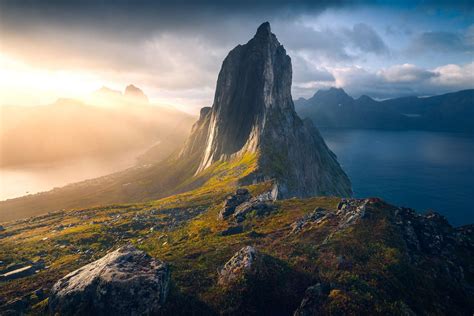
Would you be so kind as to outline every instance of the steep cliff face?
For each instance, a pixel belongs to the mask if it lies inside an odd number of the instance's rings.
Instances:
[[[317,130],[310,121],[302,121],[296,114],[291,95],[292,72],[291,59],[270,29],[270,25],[267,21],[259,27],[255,36],[246,44],[235,47],[224,60],[218,79],[213,106],[203,113],[181,155],[188,155],[199,147],[203,150],[196,174],[201,172],[217,161],[227,160],[249,152],[258,154],[259,160],[258,169],[241,181],[245,184],[273,179],[277,182],[280,197],[327,195],[350,196],[351,192],[350,181],[339,165],[334,154],[329,150]]]

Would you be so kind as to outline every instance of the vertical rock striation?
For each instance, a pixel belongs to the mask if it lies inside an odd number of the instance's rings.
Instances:
[[[258,169],[241,181],[244,185],[273,179],[278,185],[279,197],[306,197],[320,195],[350,196],[352,192],[350,181],[310,120],[301,120],[296,114],[291,94],[292,70],[290,58],[271,30],[268,21],[259,27],[254,37],[246,45],[239,45],[232,50],[225,59],[218,77],[214,101],[212,108],[201,113],[201,117],[182,153],[183,156],[199,147],[202,152],[196,173],[203,171],[215,162],[234,158],[249,152],[258,154]]]

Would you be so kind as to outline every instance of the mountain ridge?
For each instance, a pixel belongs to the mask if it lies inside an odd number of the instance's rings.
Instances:
[[[362,96],[356,99],[346,94],[342,88],[331,88],[327,90],[319,90],[309,99],[300,98],[294,102],[298,112],[301,116],[311,118],[319,128],[352,128],[357,129],[424,130],[474,133],[474,89],[470,89],[427,97],[410,96],[378,101],[368,96]]]
[[[213,106],[203,112],[196,128],[198,135],[191,135],[193,146],[199,141],[204,149],[196,174],[204,170],[215,162],[235,158],[247,152],[258,154],[258,170],[247,176],[241,183],[254,183],[272,179],[277,182],[280,197],[305,197],[317,195],[335,195],[350,196],[352,192],[349,180],[338,164],[335,156],[326,145],[317,130],[311,122],[301,120],[296,113],[291,96],[292,71],[290,58],[276,37],[271,31],[270,24],[266,22],[259,26],[254,37],[244,45],[239,45],[232,50],[224,60],[218,78]],[[185,147],[182,156],[188,151]]]
[[[96,206],[101,204],[142,202],[196,189],[204,183],[225,177],[231,185],[254,184],[271,181],[278,187],[279,198],[323,195],[350,196],[352,192],[350,181],[338,163],[336,157],[327,146],[318,131],[310,121],[300,119],[296,113],[291,95],[291,82],[292,78],[291,59],[270,29],[267,21],[259,27],[254,37],[246,44],[236,46],[224,60],[217,81],[213,107],[201,110],[200,118],[194,125],[191,133],[181,150],[177,150],[163,161],[144,163],[111,175],[74,184],[43,193],[0,202],[0,220],[5,210],[27,212],[77,208]]]

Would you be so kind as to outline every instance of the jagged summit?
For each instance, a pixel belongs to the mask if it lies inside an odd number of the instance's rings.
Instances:
[[[310,100],[317,100],[323,103],[326,102],[343,104],[352,102],[354,99],[345,92],[343,88],[338,88],[332,87],[326,90],[318,90]]]
[[[263,23],[258,27],[256,35],[270,35],[272,34],[271,31],[270,23],[268,21]]]
[[[129,84],[125,89],[124,93],[124,97],[130,100],[142,103],[147,103],[149,102],[148,98],[141,89],[132,84]]]
[[[231,50],[223,62],[218,78],[213,106],[203,114],[195,125],[191,136],[182,152],[182,156],[201,148],[200,160],[196,173],[203,171],[215,162],[228,160],[249,153],[258,154],[258,169],[242,182],[251,183],[269,180],[275,180],[278,184],[280,197],[324,195],[338,195],[347,196],[351,194],[350,181],[337,163],[335,155],[330,151],[314,126],[308,121],[303,122],[296,114],[291,95],[292,69],[290,58],[271,30],[269,22],[265,22],[257,30],[256,34],[250,41]]]

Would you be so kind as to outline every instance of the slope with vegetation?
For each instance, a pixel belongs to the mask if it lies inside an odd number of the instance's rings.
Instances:
[[[132,243],[152,256],[168,263],[171,271],[171,288],[162,314],[175,315],[208,314],[291,315],[296,309],[304,315],[304,309],[313,308],[320,314],[441,315],[467,315],[474,307],[472,299],[474,250],[473,226],[453,228],[438,215],[421,216],[387,204],[377,199],[346,201],[348,211],[344,213],[340,198],[325,197],[275,201],[271,212],[261,215],[256,212],[248,212],[243,221],[221,220],[218,216],[226,197],[234,191],[234,170],[251,171],[251,163],[234,161],[231,170],[217,165],[212,177],[197,190],[143,204],[112,205],[99,208],[59,212],[5,224],[0,236],[0,254],[3,272],[10,267],[36,266],[38,270],[28,276],[0,282],[2,311],[11,309],[36,314],[48,313],[48,296],[51,286],[62,276],[122,245]],[[258,273],[241,276],[238,282],[228,285],[219,283],[219,271],[235,252],[248,244],[265,256]],[[254,197],[271,190],[271,182],[247,187]],[[323,288],[322,293],[308,299],[308,288],[317,285]],[[349,203],[365,204],[363,213],[351,207]],[[316,300],[316,307],[301,303]],[[241,227],[236,231],[228,228]]]
[[[4,223],[0,228],[0,313],[53,314],[88,314],[73,308],[87,306],[93,311],[104,311],[103,301],[113,304],[120,314],[129,315],[142,309],[140,305],[159,293],[159,302],[152,308],[157,314],[174,315],[470,315],[474,309],[474,226],[454,228],[441,216],[434,213],[419,215],[410,209],[394,207],[374,198],[360,200],[336,197],[351,195],[350,182],[314,126],[299,119],[294,110],[289,88],[281,83],[291,84],[291,64],[283,48],[272,34],[268,23],[263,23],[252,40],[232,51],[221,70],[213,108],[204,108],[183,149],[162,162],[146,167],[138,167],[100,179],[61,189],[24,203],[49,208],[53,205],[66,205],[68,209],[22,220]],[[147,288],[137,286],[133,267],[143,267],[144,262],[159,262],[164,277]],[[123,305],[122,296],[92,289],[125,289],[128,281],[146,294],[143,300],[129,291],[125,296],[134,301]],[[108,276],[100,279],[98,265],[110,261],[117,269],[107,265]],[[239,100],[254,100],[255,112],[250,114]],[[80,196],[82,200],[62,199],[67,192]],[[138,269],[144,279],[155,269]],[[57,289],[68,288],[67,299]],[[240,124],[227,124],[237,115]],[[81,207],[100,202],[104,206]],[[241,91],[250,92],[255,98],[250,98]],[[131,260],[121,266],[124,257]]]

